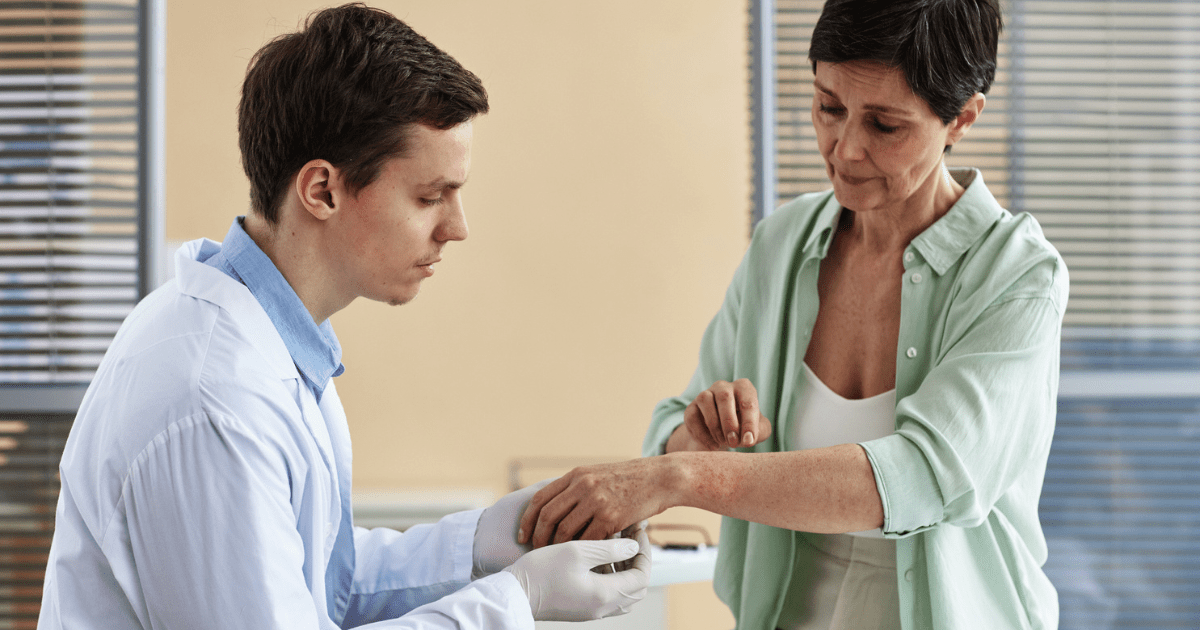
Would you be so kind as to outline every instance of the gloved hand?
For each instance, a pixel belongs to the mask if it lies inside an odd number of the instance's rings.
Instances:
[[[528,596],[534,619],[553,621],[586,621],[627,613],[633,604],[644,598],[648,588],[651,562],[649,542],[643,526],[638,525],[625,532],[633,537],[595,541],[570,541],[541,548],[528,552],[505,570],[516,577]],[[592,570],[598,567],[606,567],[611,563],[618,563],[618,570],[631,563],[629,568],[612,573],[602,574]]]
[[[520,519],[533,495],[554,479],[550,478],[503,496],[493,505],[485,509],[481,515],[474,535],[472,559],[473,559],[472,580],[478,579],[497,572],[510,565],[531,549],[531,545],[517,543],[517,532]]]

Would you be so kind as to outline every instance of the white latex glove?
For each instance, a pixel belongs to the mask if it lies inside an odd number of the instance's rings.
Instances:
[[[531,549],[531,545],[517,543],[517,532],[520,519],[530,500],[536,492],[554,479],[550,478],[503,496],[493,505],[485,509],[481,515],[474,535],[472,555],[473,563],[471,578],[475,580],[495,573],[510,565]]]
[[[627,613],[634,604],[644,598],[648,588],[651,563],[649,542],[643,527],[637,526],[627,532],[634,537],[596,541],[571,541],[544,547],[528,552],[505,570],[516,577],[528,596],[534,619],[552,621],[587,621]],[[598,567],[606,567],[617,562],[618,572],[603,574],[592,570]]]

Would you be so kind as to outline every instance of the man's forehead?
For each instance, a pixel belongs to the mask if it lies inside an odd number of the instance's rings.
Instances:
[[[405,153],[392,159],[389,167],[401,171],[402,177],[411,184],[430,191],[461,188],[466,182],[469,168],[472,133],[469,121],[449,129],[443,130],[420,124],[413,125]]]

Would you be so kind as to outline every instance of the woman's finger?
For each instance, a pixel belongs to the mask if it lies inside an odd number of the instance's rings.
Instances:
[[[536,493],[531,499],[519,523],[517,541],[522,544],[527,544],[533,536],[535,527],[540,517],[540,513],[544,506],[566,488],[568,483],[563,476],[551,482]]]
[[[734,394],[736,400],[739,420],[738,437],[738,446],[747,447],[757,444],[760,430],[760,416],[757,392],[750,380],[742,378],[733,382]]]
[[[755,435],[755,441],[751,446],[761,443],[769,439],[773,432],[773,428],[770,419],[760,414],[759,417],[758,430]]]
[[[576,508],[577,500],[572,497],[569,492],[563,492],[554,497],[540,510],[530,544],[536,549],[552,543],[557,534],[557,530],[562,520]]]
[[[730,447],[736,447],[740,445],[740,428],[738,418],[737,400],[732,383],[722,382],[715,383],[711,389],[714,393],[715,404],[720,420],[721,434],[722,438],[720,442]]]
[[[607,527],[596,519],[593,519],[580,537],[581,540],[603,540],[608,538],[616,532],[612,531],[608,531]]]
[[[711,389],[703,392],[695,399],[704,421],[706,427],[714,443],[719,445],[725,443],[725,439],[721,430],[720,419],[715,402],[714,395]]]
[[[552,541],[553,545],[578,539],[581,533],[585,533],[585,529],[593,519],[587,506],[576,501],[572,509],[557,521]]]
[[[690,435],[702,445],[706,450],[717,450],[720,448],[719,444],[715,443],[697,404],[694,400],[685,410],[684,415],[684,421],[686,429]]]

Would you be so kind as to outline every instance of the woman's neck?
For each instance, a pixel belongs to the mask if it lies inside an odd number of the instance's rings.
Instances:
[[[847,235],[850,246],[880,253],[902,251],[915,238],[948,212],[966,190],[953,179],[943,164],[928,179],[926,183],[900,205],[868,212],[852,212],[850,216],[844,216],[840,228],[848,231]]]

